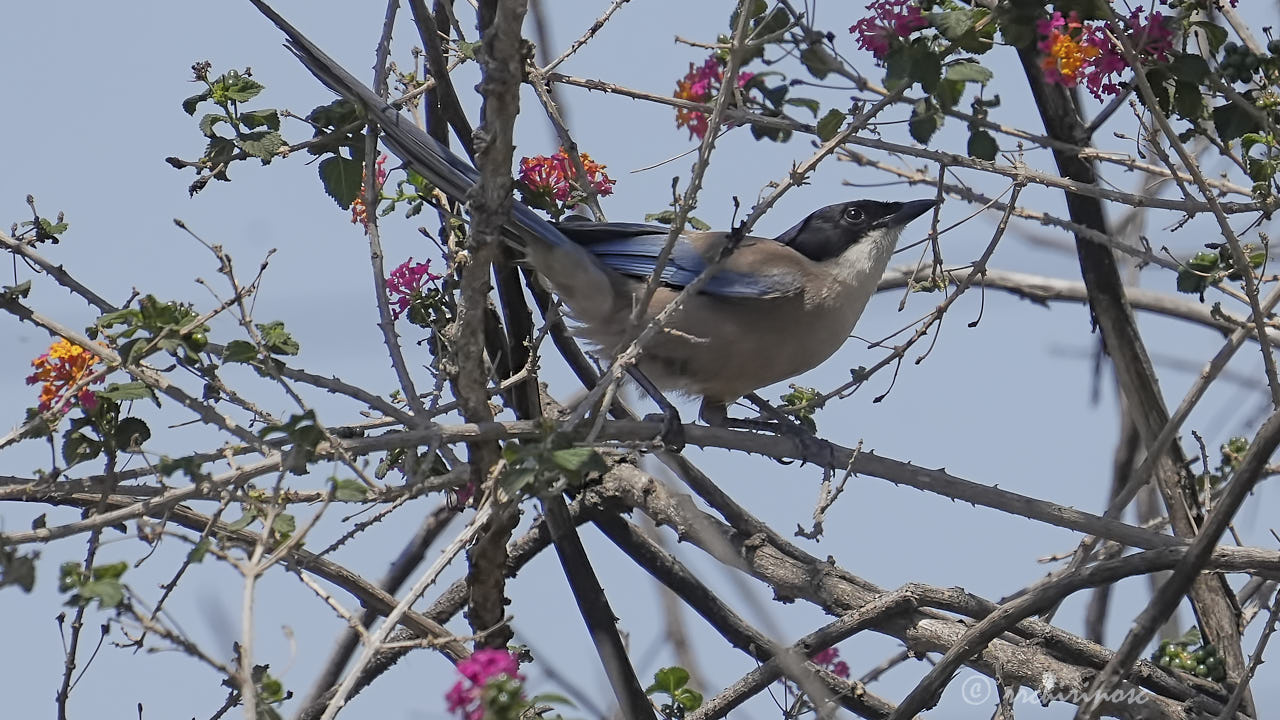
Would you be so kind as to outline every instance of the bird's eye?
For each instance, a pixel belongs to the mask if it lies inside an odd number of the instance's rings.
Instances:
[[[856,207],[846,209],[844,216],[845,220],[852,223],[859,223],[863,222],[865,218],[865,214],[863,210]]]

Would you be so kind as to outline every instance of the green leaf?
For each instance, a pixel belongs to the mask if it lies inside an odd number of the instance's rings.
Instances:
[[[1248,111],[1230,102],[1213,108],[1212,114],[1215,127],[1220,139],[1226,143],[1241,137],[1246,133],[1260,131],[1261,127],[1256,118]]]
[[[285,355],[290,356],[297,355],[300,350],[300,345],[286,330],[283,321],[273,321],[255,325],[261,335],[262,343],[270,353],[277,355]]]
[[[992,48],[997,23],[990,23],[980,30],[976,29],[976,24],[991,14],[985,7],[975,9],[963,9],[929,13],[925,15],[929,21],[945,38],[958,45],[961,49],[974,54],[982,54]]]
[[[977,62],[967,61],[958,61],[946,66],[945,79],[962,82],[972,82],[984,84],[990,81],[994,76],[993,72]]]
[[[956,81],[949,78],[944,78],[938,85],[933,97],[941,107],[949,109],[957,106],[962,98],[966,86],[964,82]]]
[[[127,308],[101,315],[95,322],[95,326],[103,329],[113,327],[117,325],[134,325],[140,323],[142,318],[140,310],[133,308]]]
[[[537,475],[537,471],[532,467],[520,466],[518,467],[509,467],[507,471],[502,475],[501,484],[504,490],[512,495],[517,495],[527,486],[535,482]]]
[[[96,580],[85,583],[78,588],[77,593],[81,602],[86,603],[91,600],[97,600],[100,609],[109,609],[117,607],[124,600],[124,593],[123,586],[115,579],[110,580]]]
[[[219,137],[215,131],[217,124],[229,122],[228,118],[223,114],[205,114],[201,119],[199,123],[199,131],[207,138]]]
[[[1192,272],[1186,268],[1182,268],[1178,270],[1178,292],[1184,292],[1190,295],[1202,295],[1208,286],[1208,278]]]
[[[1220,258],[1217,253],[1201,252],[1191,258],[1183,267],[1179,268],[1176,281],[1176,289],[1180,292],[1191,294],[1199,294],[1203,299],[1203,294],[1210,284],[1216,280],[1220,271]]]
[[[1180,80],[1199,85],[1204,82],[1210,73],[1210,69],[1204,58],[1197,54],[1184,53],[1175,57],[1167,66],[1171,73]]]
[[[406,171],[406,182],[415,190],[420,197],[424,197],[429,196],[432,191],[434,186],[423,176],[413,170],[410,169]]]
[[[199,103],[209,100],[212,96],[210,90],[206,89],[200,93],[187,98],[183,101],[182,106],[183,110],[190,116],[194,116]]]
[[[673,700],[683,706],[686,711],[690,711],[695,710],[700,707],[703,701],[703,697],[701,693],[688,688],[682,688],[672,695]]]
[[[827,142],[834,138],[845,123],[846,117],[845,113],[835,109],[830,109],[818,122],[816,128],[816,134],[821,141]]]
[[[140,381],[135,381],[126,383],[110,383],[105,389],[94,392],[101,398],[107,398],[120,402],[143,399],[154,398],[154,394],[146,384]]]
[[[941,58],[924,43],[913,43],[910,47],[913,53],[909,73],[910,78],[921,85],[925,92],[933,93],[942,77],[942,71]]]
[[[351,101],[339,99],[331,102],[327,105],[321,105],[307,113],[307,122],[313,123],[322,128],[330,128],[335,129],[345,127],[363,117],[360,108]]]
[[[897,45],[891,48],[885,59],[886,68],[885,85],[887,90],[894,91],[909,85],[911,81],[910,73],[913,56],[910,45]]]
[[[260,699],[269,703],[277,703],[285,700],[285,690],[281,681],[267,674],[259,683]]]
[[[603,472],[608,469],[603,459],[592,447],[577,447],[553,451],[550,457],[556,466],[566,471],[579,474],[591,471]]]
[[[59,577],[58,592],[67,592],[80,586],[87,578],[79,563],[72,561],[65,561],[59,567]]]
[[[1174,101],[1174,108],[1179,117],[1193,122],[1199,120],[1204,112],[1204,94],[1200,87],[1193,83],[1185,81],[1178,81],[1175,86]]]
[[[63,460],[68,467],[97,457],[102,452],[102,446],[100,442],[91,438],[83,433],[69,432],[63,437],[62,454]]]
[[[36,236],[40,240],[51,240],[57,243],[56,235],[65,232],[69,226],[67,222],[52,222],[46,218],[40,217],[37,224],[38,231]]]
[[[576,708],[575,703],[569,698],[563,695],[556,693],[541,693],[530,698],[531,705],[562,705],[571,708]]]
[[[272,528],[275,533],[283,537],[291,536],[296,530],[296,520],[293,515],[286,513],[279,513],[274,518],[272,524]]]
[[[9,548],[0,549],[0,588],[10,585],[16,585],[28,594],[33,590],[35,582],[35,561],[38,556],[34,553],[27,555],[20,554]]]
[[[113,435],[116,447],[122,450],[129,450],[140,447],[151,438],[151,432],[145,421],[135,417],[125,417],[120,420]]]
[[[228,524],[228,529],[233,532],[237,532],[246,528],[258,518],[257,512],[251,509],[245,511],[240,518]]]
[[[286,144],[278,131],[259,130],[240,135],[236,142],[238,146],[251,156],[260,159],[264,165],[269,163],[275,157],[275,153]]]
[[[1210,47],[1212,54],[1216,54],[1228,38],[1227,30],[1221,26],[1211,21],[1196,21],[1191,24],[1194,29],[1204,32]]]
[[[362,483],[354,479],[338,479],[336,478],[332,480],[333,496],[335,500],[347,502],[356,502],[366,500],[368,493],[368,488]]]
[[[91,575],[94,580],[106,580],[119,579],[128,568],[128,564],[122,561],[115,563],[96,566],[92,568]]]
[[[984,129],[973,129],[970,134],[967,147],[968,154],[972,157],[988,161],[994,161],[998,152],[998,146],[994,137]]]
[[[457,41],[456,45],[458,54],[465,59],[476,60],[476,53],[480,48],[482,44],[481,42]]]
[[[1246,157],[1245,160],[1248,176],[1256,183],[1267,183],[1275,173],[1275,163],[1252,157]]]
[[[320,162],[318,170],[326,193],[344,210],[348,210],[362,188],[363,180],[362,163],[356,160],[336,156],[326,158]]]
[[[226,344],[222,357],[224,363],[252,363],[258,359],[258,353],[256,348],[251,342],[240,340],[234,340]]]
[[[943,12],[935,12],[927,13],[926,17],[930,24],[934,27],[948,40],[953,42],[957,41],[966,33],[971,31],[979,18],[977,10],[969,9],[963,9]]]
[[[202,562],[211,547],[211,542],[207,538],[196,543],[188,553],[188,561],[193,564]]]
[[[237,150],[237,146],[235,142],[227,138],[215,137],[210,139],[202,159],[213,165],[217,165],[231,163]],[[222,177],[225,178],[225,170]]]
[[[1172,112],[1172,93],[1168,83],[1171,76],[1164,67],[1154,67],[1147,71],[1146,76],[1158,106],[1160,112],[1166,116]]]
[[[839,65],[821,42],[811,44],[801,52],[800,59],[805,68],[817,79],[822,80],[834,69]]]
[[[192,480],[196,480],[200,478],[200,472],[201,464],[197,460],[190,456],[176,458],[162,457],[156,464],[156,470],[164,476],[168,476],[180,471]]]
[[[28,297],[31,287],[31,281],[27,280],[17,285],[0,287],[0,304],[3,304]]]
[[[654,675],[654,682],[645,690],[646,694],[664,693],[674,698],[676,692],[685,687],[690,679],[690,672],[681,666],[670,666],[658,670]]]
[[[317,423],[314,409],[306,412],[292,415],[283,423],[267,425],[258,432],[259,436],[265,439],[277,434],[285,434],[293,444],[285,456],[285,468],[294,474],[304,474],[308,462],[314,457],[317,446],[325,440],[325,433]]]
[[[223,90],[226,98],[238,102],[245,102],[257,96],[265,87],[261,84],[245,75],[233,71],[224,76],[226,80]]]
[[[941,119],[941,113],[935,105],[927,98],[923,98],[915,103],[908,125],[909,131],[912,137],[922,144],[927,145],[929,140],[939,127]]]
[[[239,120],[250,130],[263,127],[273,131],[278,131],[280,127],[280,119],[276,109],[266,109],[243,112],[239,114]]]
[[[789,92],[790,88],[787,84],[781,84],[775,86],[761,89],[761,96],[775,109],[779,108],[784,104]]]
[[[808,98],[788,98],[785,104],[794,106],[803,107],[810,110],[815,118],[817,117],[820,109],[820,104],[817,100]]]
[[[792,21],[791,15],[782,5],[777,5],[763,18],[753,19],[751,37],[758,38],[780,32],[788,27]]]

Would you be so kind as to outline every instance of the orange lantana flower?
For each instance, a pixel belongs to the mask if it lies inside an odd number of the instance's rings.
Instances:
[[[1039,47],[1044,56],[1041,63],[1045,78],[1049,82],[1073,88],[1079,81],[1083,70],[1102,53],[1099,47],[1085,40],[1084,27],[1077,14],[1073,11],[1066,17],[1055,11],[1051,17],[1038,23],[1038,29],[1042,37]]]
[[[92,373],[92,368],[100,362],[97,356],[81,347],[64,339],[60,339],[49,347],[49,351],[31,362],[36,371],[26,379],[27,385],[42,384],[39,400],[39,410],[48,411],[58,399]],[[97,405],[96,395],[86,387],[78,390],[75,399],[85,411],[92,411]]]

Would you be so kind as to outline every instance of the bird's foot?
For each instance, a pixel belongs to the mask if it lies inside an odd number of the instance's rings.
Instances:
[[[647,415],[644,420],[649,421],[661,419],[662,425],[659,438],[668,451],[679,453],[685,448],[686,441],[680,416],[677,410],[665,397],[652,381],[634,366],[627,366],[627,372],[660,408],[661,414]]]
[[[686,447],[686,440],[681,419],[678,412],[674,407],[669,406],[661,413],[656,413],[645,416],[644,420],[648,422],[661,421],[661,427],[658,439],[669,452],[679,453]]]
[[[719,404],[711,404],[704,402],[699,417],[709,425],[731,429],[748,430],[758,432],[766,432],[791,439],[795,442],[801,459],[814,459],[832,456],[833,450],[826,442],[817,437],[811,429],[774,410],[773,413],[750,419],[733,418],[728,416],[726,406]],[[789,464],[793,461],[778,459],[780,464]]]

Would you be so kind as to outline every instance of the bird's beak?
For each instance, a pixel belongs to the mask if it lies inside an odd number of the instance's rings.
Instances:
[[[881,218],[877,225],[881,227],[899,227],[904,226],[937,205],[937,200],[931,198],[897,203],[897,209],[891,214]]]

